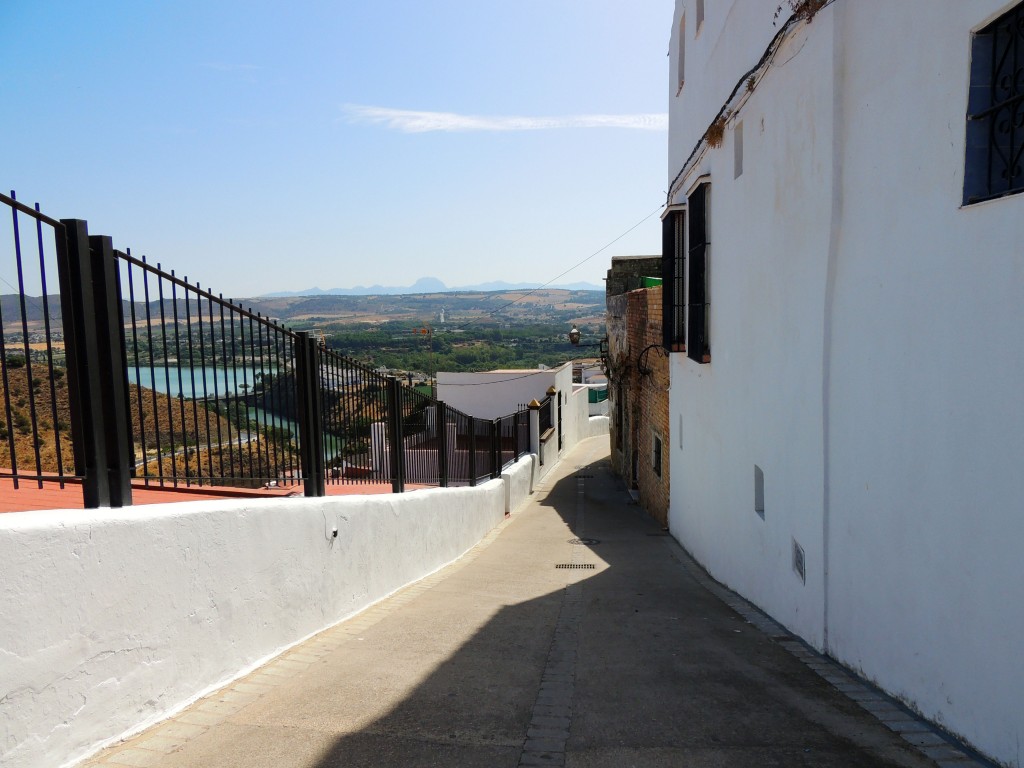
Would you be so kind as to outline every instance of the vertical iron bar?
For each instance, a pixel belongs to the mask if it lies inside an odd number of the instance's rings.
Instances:
[[[32,441],[35,461],[36,475],[41,478],[42,472],[42,465],[39,447],[38,422],[35,403],[34,383],[32,373],[31,350],[29,340],[23,266],[22,262],[17,210],[12,208],[13,220],[13,228],[20,306],[23,346],[25,357],[25,371],[29,402]],[[39,488],[44,487],[40,478],[37,482]],[[0,324],[0,335],[4,334],[2,324]],[[12,190],[12,199],[16,199]]]
[[[162,449],[160,433],[160,413],[156,388],[155,351],[153,338],[150,295],[148,281],[149,271],[143,267],[144,294],[146,318],[147,337],[149,350],[149,359],[151,390],[150,389],[153,411],[155,446],[156,450],[157,472],[158,483],[162,487],[164,483],[164,477],[162,459]],[[149,458],[144,456],[144,464],[148,475]],[[143,255],[142,260],[145,265],[146,259]]]
[[[235,321],[232,311],[234,307],[231,303],[228,315],[231,343],[231,354],[230,358],[234,403],[234,412],[229,411],[236,420],[236,434],[238,449],[238,468],[236,477],[240,478],[244,476],[244,465],[245,459],[242,446],[242,436],[243,428],[239,414],[238,391],[236,357],[237,343],[235,331]],[[248,436],[247,420],[246,415],[246,425],[244,430]]]
[[[228,385],[228,365],[230,359],[233,381],[237,393],[237,377],[234,373],[234,325],[229,313],[231,337],[231,356],[228,355],[227,344],[228,333],[225,324],[225,306],[222,294],[218,294],[220,300],[219,305],[221,332],[222,357],[224,361],[225,395],[225,405],[228,436],[229,460],[229,471],[232,479],[240,477],[242,465],[241,430],[236,423],[235,428],[236,435],[234,441],[231,436],[232,426],[231,394]],[[235,463],[235,453],[234,449],[236,439],[238,447],[238,469],[236,474]],[[234,407],[237,413],[237,401]]]
[[[263,468],[263,460],[266,456],[267,470],[269,476],[269,449],[267,435],[267,418],[265,410],[259,405],[260,401],[256,394],[256,376],[257,370],[262,370],[262,350],[260,350],[260,362],[258,367],[256,351],[256,337],[260,332],[260,323],[256,321],[254,333],[254,322],[251,315],[248,319],[249,327],[249,341],[252,372],[252,383],[250,389],[253,404],[258,436],[257,449],[257,473],[260,479],[270,480],[264,477]],[[261,412],[263,412],[261,424]]]
[[[3,321],[2,308],[0,308],[0,371],[2,377],[4,392],[5,417],[8,430],[8,442],[13,478],[13,489],[19,489],[17,458],[14,434],[15,428],[12,418],[12,411],[10,397],[10,389],[5,340],[3,331],[4,325]],[[17,219],[17,209],[12,207],[12,216],[16,225]],[[14,190],[10,191],[13,200]]]
[[[315,340],[310,337],[308,332],[298,332],[296,354],[296,372],[300,435],[300,445],[305,496],[325,496],[325,489],[319,408],[318,351]]]
[[[498,429],[499,420],[491,420],[489,425],[490,451],[490,477],[493,479],[500,476],[500,465],[498,445],[499,430]]]
[[[200,487],[202,486],[202,459],[200,448],[202,439],[200,435],[194,357],[194,346],[192,336],[191,311],[189,301],[189,287],[187,275],[182,278],[185,285],[184,301],[185,307],[187,344],[190,375],[192,415],[193,428],[195,432],[195,446],[196,474]],[[202,369],[204,397],[205,397],[205,368]],[[209,441],[209,436],[207,432],[206,437],[208,451],[210,450]]]
[[[400,385],[397,378],[389,377],[386,381],[387,390],[386,409],[388,428],[388,439],[390,443],[390,457],[392,488],[392,493],[402,493],[404,489],[404,452],[402,442],[402,409]]]
[[[157,285],[160,311],[161,339],[163,358],[164,376],[166,389],[168,424],[170,436],[170,458],[172,486],[177,487],[176,451],[173,406],[167,350],[167,335],[165,306],[163,288],[163,280],[159,273],[162,265],[157,261]],[[163,483],[162,456],[158,456],[161,468],[161,484]]]
[[[189,442],[186,424],[187,419],[184,398],[184,382],[182,372],[179,315],[177,301],[177,283],[171,280],[172,309],[174,321],[174,336],[175,356],[177,363],[178,395],[177,396],[180,419],[184,457],[184,471],[186,488],[191,485],[191,470],[189,448]],[[176,277],[173,268],[170,272],[171,278]],[[186,305],[187,303],[187,289],[186,291]],[[189,364],[191,369],[191,360]]]
[[[64,479],[63,461],[60,437],[59,418],[57,407],[57,400],[54,370],[50,320],[50,314],[47,291],[42,228],[42,223],[41,219],[36,219],[36,226],[41,285],[48,372],[51,396],[51,406],[56,454],[57,471],[60,479],[60,488],[64,489]],[[37,202],[34,207],[37,213],[41,212]]]
[[[469,470],[469,485],[474,487],[477,483],[476,440],[476,419],[470,415],[468,418],[468,436],[469,452],[468,456]]]
[[[435,421],[437,436],[436,440],[438,455],[438,465],[439,487],[448,487],[448,475],[449,471],[448,462],[447,417],[446,413],[447,409],[446,405],[440,401],[435,401],[436,410]]]
[[[110,308],[112,320],[116,325],[111,334],[119,347],[120,359],[114,362],[114,370],[117,375],[116,388],[120,390],[120,407],[124,415],[124,420],[121,447],[125,453],[120,459],[121,471],[127,473],[127,488],[131,490],[131,480],[135,475],[135,446],[133,438],[133,425],[131,407],[130,383],[127,366],[127,341],[125,336],[124,307],[120,267],[123,254],[116,252],[111,248],[108,258],[107,270],[110,274],[107,279],[112,279],[114,305]]]
[[[284,357],[282,349],[282,330],[274,321],[274,350],[276,374],[274,378],[276,386],[279,390],[278,405],[288,417],[289,421],[297,427],[296,418],[294,410],[295,400],[289,401],[288,394],[282,387],[288,379],[286,375],[286,367],[283,361]],[[282,443],[282,456],[281,469],[287,477],[292,475],[294,461],[293,439],[297,439],[298,435],[291,434],[292,430],[289,428],[290,437],[284,439]],[[283,346],[287,350],[287,341]],[[293,407],[287,407],[290,401]]]
[[[209,318],[210,350],[210,366],[213,373],[214,403],[214,409],[217,440],[218,478],[222,485],[225,476],[224,469],[224,443],[222,431],[222,417],[220,412],[219,379],[217,355],[217,349],[216,326],[213,308],[213,297],[207,296],[207,313]],[[211,456],[210,473],[212,477],[214,473]],[[209,419],[209,404],[207,404],[207,413]],[[228,441],[230,449],[230,436]]]
[[[266,376],[266,363],[263,350],[263,328],[264,322],[263,315],[257,312],[256,332],[259,339],[259,367],[260,395],[257,401],[263,403],[256,408],[263,412],[263,436],[266,441],[266,453],[267,481],[275,475],[278,464],[278,440],[275,433],[275,423],[278,418],[274,413],[272,403],[268,400],[273,391],[273,386],[270,387],[270,394],[267,393]],[[253,373],[253,388],[256,389],[256,374]],[[273,461],[270,460],[271,451],[273,455]]]
[[[126,268],[128,280],[130,313],[132,332],[134,365],[135,369],[136,399],[139,416],[138,425],[143,467],[146,468],[146,461],[147,451],[145,435],[145,420],[140,371],[141,365],[139,357],[137,319],[132,265],[129,263]],[[148,487],[149,483],[148,475],[144,468],[143,479],[144,485]]]
[[[207,465],[210,483],[215,485],[214,480],[212,432],[210,424],[209,397],[209,389],[207,381],[207,374],[208,370],[206,362],[206,341],[203,324],[203,310],[201,290],[201,285],[198,280],[196,284],[197,296],[197,313],[200,359],[203,387],[203,404],[205,416],[205,428],[207,451]],[[212,368],[214,383],[216,383],[216,368]],[[193,387],[193,393],[194,403],[196,400],[196,394]]]
[[[246,454],[248,458],[249,474],[249,479],[256,478],[258,468],[253,465],[253,435],[248,412],[248,396],[249,388],[247,380],[247,372],[248,366],[246,355],[245,316],[238,312],[239,348],[241,352],[241,362],[243,383],[242,388],[243,393],[242,404],[244,412],[244,419],[247,438],[246,445]],[[237,366],[235,366],[235,379],[237,382]],[[256,447],[258,452],[258,433]],[[236,305],[232,301],[232,310]],[[236,306],[241,310],[241,303]]]

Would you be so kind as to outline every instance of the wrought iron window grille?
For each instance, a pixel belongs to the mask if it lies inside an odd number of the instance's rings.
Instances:
[[[1024,191],[1024,1],[973,35],[967,121],[963,204],[967,205]]]

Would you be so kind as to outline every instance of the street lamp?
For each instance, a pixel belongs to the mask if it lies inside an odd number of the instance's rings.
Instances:
[[[581,337],[581,333],[578,329],[574,323],[568,335],[570,343],[574,345],[579,345]]]

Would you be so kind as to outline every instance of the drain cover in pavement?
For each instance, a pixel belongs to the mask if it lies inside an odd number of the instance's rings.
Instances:
[[[592,538],[575,538],[568,541],[568,543],[575,545],[595,545],[600,544],[600,540]]]
[[[596,565],[592,564],[564,563],[554,565],[556,569],[595,569]]]

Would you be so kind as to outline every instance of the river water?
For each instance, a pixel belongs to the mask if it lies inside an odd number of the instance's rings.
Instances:
[[[274,370],[240,366],[227,369],[216,367],[186,367],[154,365],[156,366],[128,367],[129,382],[174,397],[183,396],[187,399],[198,397],[212,398],[216,395],[222,397],[228,394],[242,394],[254,384],[258,373],[272,374]]]
[[[213,399],[215,395],[222,398],[229,394],[243,394],[242,384],[252,387],[258,373],[271,374],[273,369],[246,367],[235,367],[229,369],[210,367],[157,366],[129,367],[128,372],[129,382],[174,397],[182,396],[186,399],[201,398]],[[262,425],[288,430],[294,437],[298,438],[298,423],[255,407],[248,407],[249,418],[256,420]],[[340,452],[343,442],[341,438],[325,433],[324,438],[326,458],[332,459]]]

